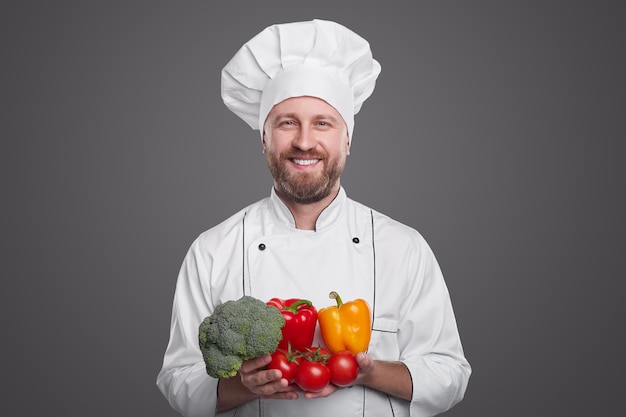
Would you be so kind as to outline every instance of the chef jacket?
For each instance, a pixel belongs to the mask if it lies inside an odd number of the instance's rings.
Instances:
[[[319,214],[314,231],[297,229],[290,210],[272,189],[270,196],[245,208],[220,224],[201,234],[190,247],[179,273],[174,298],[169,341],[156,383],[174,409],[189,417],[215,415],[218,380],[207,375],[198,341],[198,325],[221,303],[248,295],[266,301],[272,298],[307,298],[318,308],[337,304],[329,298],[329,291],[337,291],[345,301],[360,298],[369,301],[372,317],[372,334],[367,353],[375,359],[403,362],[409,370],[413,386],[411,402],[358,385],[342,389],[325,398],[289,400],[257,399],[216,416],[267,416],[276,417],[339,416],[343,417],[432,416],[449,409],[463,398],[471,370],[463,351],[448,291],[436,259],[422,236],[415,230],[348,198],[342,187],[336,198]],[[318,327],[313,345],[324,345]]]

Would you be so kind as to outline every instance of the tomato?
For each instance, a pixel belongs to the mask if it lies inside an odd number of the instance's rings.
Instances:
[[[303,359],[298,367],[295,377],[295,382],[302,390],[310,392],[319,392],[329,384],[331,377],[331,373],[328,367],[323,363]]]
[[[298,361],[292,353],[281,350],[277,350],[271,354],[272,358],[270,362],[267,366],[267,369],[276,369],[280,370],[282,374],[282,378],[287,379],[290,384],[294,382],[297,369],[298,369]]]
[[[350,351],[344,350],[346,351],[341,351],[334,354],[328,359],[328,367],[331,373],[331,381],[335,386],[344,387],[351,385],[355,381],[358,374],[359,368],[354,355]]]

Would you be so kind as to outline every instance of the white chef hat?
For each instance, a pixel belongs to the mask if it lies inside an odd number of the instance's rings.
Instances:
[[[323,99],[341,114],[347,126],[349,137],[352,138],[355,114],[360,110],[362,104],[372,93],[381,68],[379,63],[373,58],[368,41],[338,23],[322,20],[307,21],[273,25],[265,29],[245,44],[240,49],[222,70],[221,94],[226,106],[250,125],[253,129],[262,131],[265,120],[274,105],[290,97],[311,96]]]

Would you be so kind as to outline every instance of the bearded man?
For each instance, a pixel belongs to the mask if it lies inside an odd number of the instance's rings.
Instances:
[[[270,196],[241,210],[220,224],[201,234],[193,243],[185,259],[177,281],[169,341],[157,383],[172,407],[185,416],[372,416],[433,416],[449,409],[463,398],[471,371],[462,348],[447,287],[431,249],[418,231],[348,198],[340,180],[354,136],[354,116],[372,92],[381,67],[373,57],[369,45],[362,37],[335,22],[317,20],[270,26],[246,43],[222,70],[222,96],[227,107],[260,132],[262,146],[274,181]],[[305,392],[289,382],[278,369],[266,369],[270,354],[244,361],[236,377],[217,379],[207,375],[197,340],[199,323],[220,304],[247,295],[266,301],[272,298],[306,298],[319,307],[327,306],[330,291],[365,300],[371,308],[371,339],[366,351],[355,354],[360,372],[350,388],[329,384],[320,392]],[[318,328],[313,345],[324,344]]]

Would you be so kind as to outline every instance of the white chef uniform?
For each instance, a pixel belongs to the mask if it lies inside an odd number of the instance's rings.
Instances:
[[[374,359],[403,361],[409,369],[413,383],[413,400],[408,402],[359,386],[339,390],[327,398],[290,400],[255,400],[218,416],[327,417],[432,416],[448,409],[463,398],[471,369],[464,356],[448,292],[436,260],[428,245],[418,232],[348,198],[343,187],[336,198],[319,216],[315,231],[297,230],[290,211],[273,190],[270,196],[248,207],[217,226],[203,233],[192,245],[180,271],[174,301],[170,339],[157,383],[173,408],[190,417],[215,415],[217,380],[207,376],[198,343],[198,325],[219,303],[249,295],[265,300],[275,297],[309,299],[319,308],[335,304],[328,297],[329,291],[337,291],[345,301],[361,297],[369,302],[373,317],[373,330],[368,352]],[[318,330],[315,343],[322,343]]]

